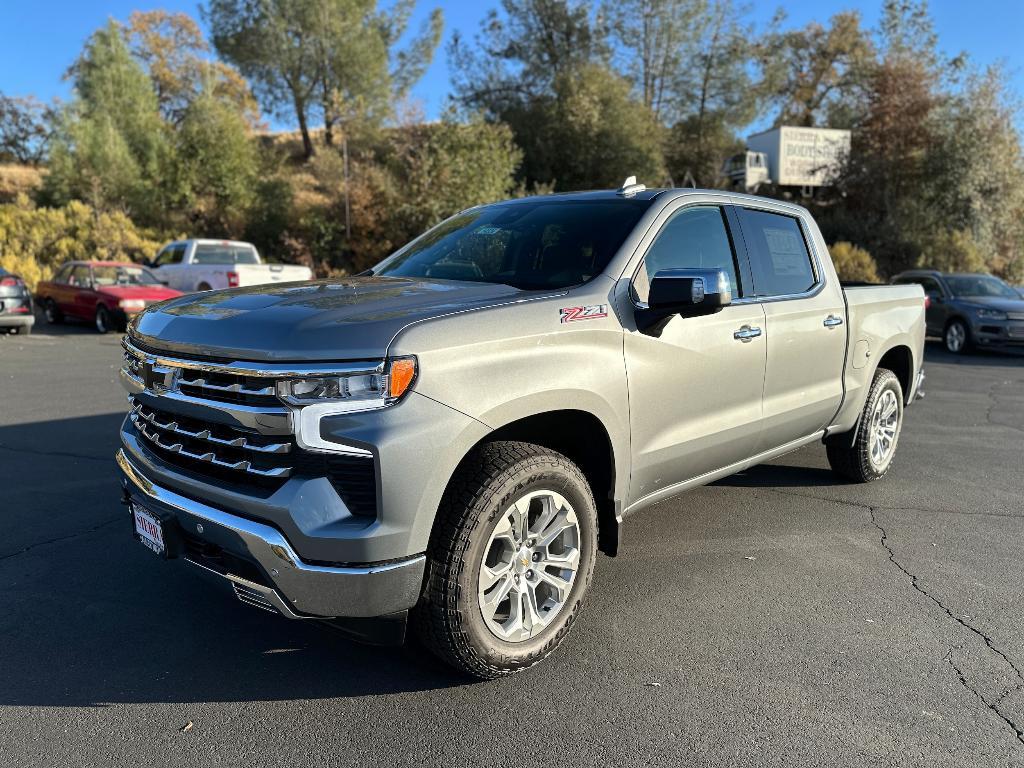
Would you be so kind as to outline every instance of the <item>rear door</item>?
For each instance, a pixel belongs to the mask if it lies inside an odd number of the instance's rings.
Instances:
[[[73,267],[70,273],[67,286],[62,289],[59,302],[61,310],[67,315],[80,318],[91,319],[95,305],[95,295],[92,288],[91,268],[87,265],[79,264]]]
[[[754,291],[765,312],[767,357],[763,401],[764,429],[759,451],[770,450],[822,430],[829,424],[840,406],[843,395],[843,374],[846,351],[846,310],[844,296],[833,271],[826,272],[808,227],[799,217],[777,210],[737,207],[736,212],[741,225],[753,275]]]
[[[656,337],[627,327],[623,343],[628,381],[632,451],[631,502],[673,486],[751,456],[759,437],[765,362],[764,314],[758,302],[742,302],[705,317],[673,317]],[[738,259],[723,205],[687,203],[665,211],[641,245],[645,255],[632,277],[631,293],[634,304],[645,303],[651,278],[658,270],[677,268],[722,268],[730,277],[734,297],[739,301],[749,289],[749,272],[744,261]]]

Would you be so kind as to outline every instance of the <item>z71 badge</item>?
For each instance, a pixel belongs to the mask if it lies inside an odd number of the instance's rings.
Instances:
[[[572,322],[600,318],[607,317],[607,305],[601,304],[596,305],[592,305],[563,308],[560,309],[562,323]]]

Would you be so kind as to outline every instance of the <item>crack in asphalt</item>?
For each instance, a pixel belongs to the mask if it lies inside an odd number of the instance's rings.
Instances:
[[[888,543],[888,535],[885,529],[877,520],[874,507],[869,507],[871,523],[880,531],[880,543],[887,553],[890,562],[910,579],[913,588],[936,605],[950,618],[965,629],[981,638],[986,647],[1009,665],[1016,675],[1018,682],[1016,686],[1005,690],[994,702],[990,702],[979,692],[967,682],[961,670],[951,660],[952,647],[944,659],[956,672],[962,685],[976,696],[1008,725],[1013,729],[1019,742],[1024,746],[1024,732],[1007,716],[997,706],[1011,693],[1024,689],[1024,675],[1014,662],[1001,650],[996,646],[991,638],[983,632],[952,612],[944,603],[920,586],[919,579],[897,560],[893,550]]]
[[[71,458],[95,461],[100,461],[112,463],[113,459],[110,457],[102,457],[85,455],[72,452],[54,451],[44,451],[27,448],[18,448],[6,445],[0,444],[0,450],[8,451],[16,453],[29,454],[38,456]]]
[[[990,405],[987,409],[985,415],[986,423],[991,426],[1002,427],[1024,432],[1024,427],[993,420],[993,413],[997,407],[1003,407],[999,401],[999,397],[995,392],[995,390],[1009,384],[1019,383],[1012,381],[995,382],[989,389],[987,395],[990,401]]]
[[[1002,696],[994,702],[990,702],[976,689],[967,681],[965,676],[961,669],[952,661],[952,653],[956,648],[951,647],[947,653],[943,660],[954,670],[961,685],[967,690],[975,696],[989,709],[1008,725],[1013,729],[1019,742],[1024,746],[1024,734],[1014,721],[1007,717],[997,706],[1002,700]]]
[[[31,544],[19,550],[4,554],[0,554],[0,562],[22,555],[40,547],[76,538],[92,533],[116,522],[124,520],[124,515],[118,515],[118,516],[97,524],[87,529],[63,536],[56,537]]]

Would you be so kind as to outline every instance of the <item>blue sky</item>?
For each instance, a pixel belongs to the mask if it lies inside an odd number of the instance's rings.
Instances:
[[[198,17],[198,3],[194,0],[165,0],[153,4],[142,0],[109,0],[100,3],[87,0],[0,0],[0,91],[10,95],[34,95],[44,100],[69,96],[69,85],[61,79],[90,33],[111,17],[125,20],[132,10],[166,9],[183,11]],[[1021,51],[1021,35],[1024,31],[1024,0],[932,0],[931,9],[942,48],[951,54],[966,50],[977,64],[985,65],[1001,59],[1008,65],[1017,95],[1024,95],[1024,55]],[[854,2],[839,0],[781,0],[777,2],[755,1],[750,18],[763,24],[781,6],[788,15],[787,25],[800,26],[811,20],[825,21],[838,10],[858,8],[869,26],[876,22],[882,1]],[[413,27],[434,7],[441,6],[446,17],[445,41],[455,29],[471,37],[489,8],[498,4],[498,0],[419,0]],[[443,48],[413,94],[421,103],[428,117],[436,117],[449,91],[449,74]]]

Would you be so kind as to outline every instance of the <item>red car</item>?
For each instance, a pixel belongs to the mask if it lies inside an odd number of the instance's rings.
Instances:
[[[179,291],[168,288],[146,267],[127,262],[91,261],[75,261],[64,265],[51,281],[40,282],[36,289],[36,302],[43,307],[48,323],[59,323],[71,318],[92,321],[100,334],[116,329],[123,332],[129,319],[150,304],[182,295]]]

